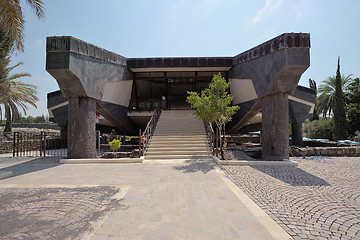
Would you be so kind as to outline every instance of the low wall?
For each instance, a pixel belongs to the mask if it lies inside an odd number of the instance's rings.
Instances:
[[[13,150],[13,141],[0,141],[1,144],[0,149],[0,154],[7,153],[11,153]]]
[[[356,146],[352,147],[313,147],[297,148],[299,149],[298,153],[297,151],[293,151],[293,155],[296,156],[302,156],[300,155],[307,156],[337,156],[356,157],[360,157],[360,147],[354,147]]]
[[[15,128],[32,128],[45,129],[49,129],[60,130],[60,127],[58,125],[54,124],[36,123],[12,123],[12,127]]]

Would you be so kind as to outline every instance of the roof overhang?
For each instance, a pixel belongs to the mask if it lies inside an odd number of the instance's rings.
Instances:
[[[177,72],[187,72],[202,71],[213,72],[230,71],[228,70],[232,67],[162,67],[158,68],[152,67],[147,68],[145,67],[139,68],[133,67],[129,69],[134,72],[172,72],[170,71]]]

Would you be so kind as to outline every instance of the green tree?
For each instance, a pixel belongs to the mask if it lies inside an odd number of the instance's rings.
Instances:
[[[346,122],[345,107],[345,103],[341,84],[340,65],[340,58],[338,58],[338,61],[336,77],[335,94],[334,101],[333,115],[334,113],[333,120],[333,137],[334,141],[347,139],[348,135]]]
[[[11,41],[15,43],[15,47],[19,50],[23,51],[24,49],[23,40],[24,42],[24,24],[25,22],[23,16],[23,12],[22,8],[20,4],[20,0],[0,0],[0,27],[2,28],[3,32]],[[26,0],[30,7],[34,10],[37,17],[41,20],[45,18],[44,7],[43,0]]]
[[[322,114],[323,117],[331,116],[329,115],[333,112],[334,106],[335,93],[336,85],[336,77],[332,76],[334,77],[330,77],[326,80],[319,86],[318,91],[319,95],[316,100],[316,110],[318,114]],[[351,74],[346,76],[344,75],[341,76],[340,79],[341,88],[343,92],[342,94],[344,98],[348,96],[349,90],[349,86],[352,81],[352,76]]]
[[[310,78],[309,79],[309,85],[310,89],[314,90],[315,92],[315,96],[317,96],[317,86],[315,80],[314,80]],[[317,111],[316,102],[315,103],[315,107],[313,112],[313,116],[308,120],[312,121],[315,120],[319,120],[319,116],[317,115],[319,115]]]
[[[355,135],[356,131],[360,130],[360,104],[356,103],[350,103],[346,105],[346,111],[348,130],[349,134],[353,136]]]
[[[1,95],[0,100],[0,104],[4,106],[6,122],[4,132],[10,132],[12,127],[12,119],[20,117],[20,109],[22,109],[26,115],[26,110],[28,109],[27,104],[37,107],[35,103],[38,99],[36,95],[36,86],[30,84],[26,84],[16,80],[22,77],[28,77],[31,75],[27,73],[22,73],[14,74],[10,75],[10,72],[15,68],[24,63],[20,62],[14,66],[7,68],[7,76],[1,86],[5,89],[5,94]]]
[[[203,120],[204,122],[212,124],[215,123],[223,139],[225,132],[225,124],[232,120],[232,116],[239,110],[239,106],[230,106],[233,99],[233,96],[230,95],[228,91],[230,83],[225,80],[220,73],[213,76],[208,88],[202,91],[200,94],[196,92],[188,92],[189,96],[188,96],[186,101],[191,105],[191,108],[195,109],[195,116],[199,119]],[[222,153],[222,144],[220,144],[221,148]]]

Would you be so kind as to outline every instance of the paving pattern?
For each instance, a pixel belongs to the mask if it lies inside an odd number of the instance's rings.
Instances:
[[[0,239],[77,239],[86,232],[92,230],[91,222],[96,220],[114,207],[115,201],[111,200],[111,197],[118,192],[118,189],[106,186],[96,186],[98,187],[50,188],[39,187],[27,188],[0,188]]]
[[[259,167],[237,166],[221,166],[227,176],[295,239],[360,239],[360,158],[336,158],[314,157],[303,159],[298,158],[292,159],[299,163],[299,167]]]
[[[243,239],[260,240],[289,239],[289,235],[261,210],[249,203],[248,198],[230,181],[224,177],[224,173],[210,161],[164,162],[151,162],[140,164],[58,164],[55,159],[27,158],[10,159],[0,162],[0,169],[15,172],[13,177],[0,180],[0,239],[80,239],[84,240],[153,239],[211,239],[222,240]]]

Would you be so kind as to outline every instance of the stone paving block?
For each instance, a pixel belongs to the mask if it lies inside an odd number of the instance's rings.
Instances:
[[[360,185],[358,168],[360,170],[360,158],[334,158],[325,157],[319,158],[294,159],[299,163],[298,167],[253,167],[221,166],[228,177],[266,211],[277,223],[287,225],[283,228],[295,239],[309,239],[314,237],[330,239],[343,237],[343,238],[360,231],[360,227],[358,219],[360,219]],[[351,225],[355,230],[349,230]]]

